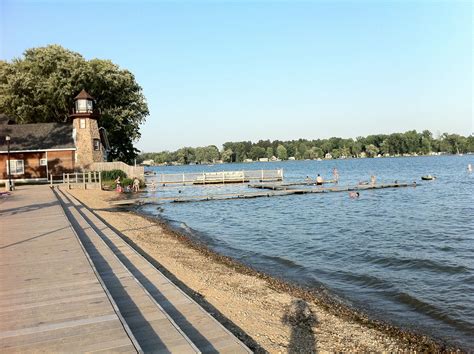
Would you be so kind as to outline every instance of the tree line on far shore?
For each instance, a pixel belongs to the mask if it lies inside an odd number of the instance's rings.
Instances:
[[[441,153],[456,154],[474,152],[474,134],[467,137],[456,134],[445,133],[435,137],[428,129],[420,133],[414,130],[403,133],[395,133],[388,135],[382,134],[346,139],[338,137],[312,140],[302,139],[287,141],[273,140],[261,140],[255,143],[249,141],[233,142],[225,142],[220,151],[216,145],[195,148],[189,147],[184,147],[172,152],[168,151],[142,153],[138,156],[137,163],[152,159],[155,164],[168,164],[211,163],[219,161],[226,162],[242,162],[250,160],[257,161],[262,158],[286,160],[291,159],[299,160],[325,158],[349,158],[387,156],[422,155],[429,155],[435,153]]]

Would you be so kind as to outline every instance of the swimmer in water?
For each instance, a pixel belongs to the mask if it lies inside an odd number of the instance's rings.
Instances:
[[[349,195],[351,199],[355,199],[359,198],[360,194],[359,192],[350,192]]]

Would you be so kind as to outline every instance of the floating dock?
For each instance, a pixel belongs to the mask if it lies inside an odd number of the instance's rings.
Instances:
[[[300,181],[296,182],[276,183],[260,182],[262,183],[249,184],[249,187],[254,188],[260,189],[281,190],[285,190],[290,189],[287,187],[300,186],[316,186],[317,184],[315,180],[306,180],[302,182]],[[320,183],[322,184],[329,184],[336,183],[336,180],[326,180],[322,182]]]
[[[123,200],[115,201],[109,203],[113,206],[124,206],[150,204],[159,204],[169,202],[178,203],[207,201],[220,200],[243,199],[266,197],[272,197],[292,195],[303,194],[341,192],[359,191],[392,188],[415,187],[420,185],[415,182],[413,183],[394,183],[370,185],[342,186],[326,187],[317,187],[301,189],[276,189],[263,192],[250,192],[208,195],[186,196],[165,197],[159,198],[155,197],[127,199]],[[254,185],[249,185],[249,187],[254,188]]]

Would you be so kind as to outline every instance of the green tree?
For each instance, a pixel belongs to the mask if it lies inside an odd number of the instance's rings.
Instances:
[[[324,153],[322,149],[318,147],[314,146],[306,152],[306,158],[313,159],[322,158],[324,155]]]
[[[274,156],[274,152],[272,147],[270,145],[269,147],[267,147],[266,152],[266,156],[269,160],[270,159]]]
[[[466,140],[466,146],[467,152],[474,152],[474,135],[471,134]]]
[[[342,156],[340,149],[334,148],[336,149],[332,149],[332,151],[330,153],[332,157],[332,158],[336,159]]]
[[[463,153],[467,151],[467,139],[457,134],[449,134],[445,133],[444,135],[443,133],[444,139],[443,138],[445,149],[444,151],[454,154],[459,153]]]
[[[367,156],[372,157],[378,156],[377,155],[379,151],[379,150],[374,144],[370,144],[365,147],[365,150],[367,154]]]
[[[233,153],[232,149],[228,148],[221,153],[221,157],[224,162],[232,162]]]
[[[358,141],[357,141],[353,143],[351,148],[351,152],[353,156],[358,157],[359,155],[362,151],[362,144]]]
[[[101,110],[101,117],[98,124],[107,130],[109,142],[111,146],[109,157],[131,163],[139,151],[132,145],[140,136],[139,128],[149,113],[147,104],[141,88],[136,81],[132,73],[107,60],[93,59],[88,61],[78,53],[66,49],[57,45],[51,45],[46,47],[34,48],[26,50],[23,57],[14,59],[10,62],[0,61],[0,111],[16,119],[18,123],[65,122],[73,106],[73,99],[82,89],[86,89],[96,100],[96,106]]]
[[[425,155],[430,153],[432,151],[431,140],[428,139],[424,137],[422,137],[421,144],[420,152]]]
[[[351,157],[351,153],[349,148],[345,146],[344,146],[338,150],[340,150],[340,156],[344,158],[346,158]]]
[[[210,145],[205,148],[205,157],[207,162],[215,162],[220,159],[219,158],[220,156],[218,148],[214,145]]]
[[[380,153],[384,155],[386,154],[390,154],[389,143],[388,144],[388,139],[385,139],[381,144],[379,149]]]
[[[182,164],[188,164],[196,161],[196,155],[195,149],[194,149],[190,147],[185,147],[180,149],[176,152],[176,155],[174,162],[175,161]]]
[[[255,145],[251,148],[250,152],[249,157],[254,160],[259,160],[257,159],[265,157],[266,153],[265,147],[264,149],[263,147],[256,145]]]
[[[306,153],[308,151],[308,147],[306,143],[302,142],[301,141],[297,147],[297,152],[295,157],[298,159],[305,159]]]
[[[277,146],[277,151],[276,149],[277,155],[277,157],[282,160],[286,160],[288,158],[287,149],[281,144]]]

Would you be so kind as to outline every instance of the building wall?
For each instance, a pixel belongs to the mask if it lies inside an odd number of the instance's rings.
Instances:
[[[71,150],[66,151],[48,151],[47,156],[48,154],[48,172],[54,176],[62,176],[63,173],[70,173],[74,171],[75,167],[75,151]]]
[[[12,153],[10,155],[10,160],[23,160],[24,164],[24,174],[12,174],[11,179],[41,179],[48,178],[48,172],[58,175],[61,175],[66,172],[73,172],[74,168],[74,150],[69,150],[67,151],[58,151],[38,152]],[[0,156],[0,179],[4,180],[8,179],[7,166],[7,154],[3,152]],[[40,159],[46,158],[47,154],[47,166],[40,166]]]
[[[99,150],[94,150],[94,139],[98,139],[100,142],[100,137],[97,120],[86,117],[75,117],[73,120],[73,124],[76,134],[76,139],[77,157],[76,166],[87,170],[91,164],[95,162],[102,162],[104,153],[102,144],[99,144]],[[85,120],[85,127],[81,128],[81,119]]]

